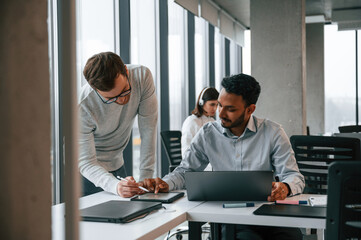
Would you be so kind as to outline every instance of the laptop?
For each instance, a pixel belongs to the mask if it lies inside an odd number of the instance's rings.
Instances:
[[[188,200],[191,201],[267,201],[267,197],[271,194],[273,177],[273,171],[214,171],[212,172],[185,172],[185,180]]]
[[[144,217],[151,212],[162,207],[162,204],[159,202],[123,201],[119,201],[113,200],[80,210],[80,214],[83,221],[103,222],[120,223],[126,223]]]
[[[310,206],[292,205],[280,205],[268,204],[264,204],[253,212],[256,215],[262,215],[281,216],[296,217],[317,218],[326,218],[326,212],[327,208],[325,207],[314,207]]]

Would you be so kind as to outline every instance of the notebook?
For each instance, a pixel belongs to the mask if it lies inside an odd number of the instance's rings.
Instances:
[[[212,172],[185,172],[185,180],[188,200],[193,201],[267,201],[267,197],[271,194],[273,177],[273,171],[214,171]]]
[[[166,193],[156,193],[158,194],[150,193],[146,193],[142,195],[138,195],[132,198],[131,197],[131,201],[149,201],[167,203],[171,203],[176,200],[184,196],[184,192],[170,192]]]
[[[280,216],[297,217],[318,218],[326,218],[326,209],[328,208],[322,207],[303,206],[301,205],[281,205],[267,204],[263,204],[262,206],[257,209],[253,212],[256,215],[263,215]]]
[[[113,200],[80,210],[80,214],[84,222],[85,221],[103,222],[120,223],[126,223],[135,220],[144,216],[154,210],[161,208],[162,204],[159,202],[147,202],[121,201],[117,201]]]

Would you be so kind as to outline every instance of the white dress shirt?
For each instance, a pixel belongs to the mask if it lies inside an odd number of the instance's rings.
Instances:
[[[242,171],[259,170],[274,171],[274,176],[278,176],[280,181],[288,184],[292,194],[297,194],[302,193],[305,185],[304,178],[300,172],[294,156],[294,152],[292,148],[288,137],[280,125],[267,119],[259,119],[252,115],[242,135],[238,137],[232,134],[229,129],[223,128],[219,121],[206,123],[199,131],[193,139],[181,163],[175,170],[164,177],[163,179],[169,186],[169,190],[177,189],[181,189],[185,187],[185,181],[184,176],[186,171],[203,171],[210,162],[214,171]]]
[[[181,140],[182,150],[182,158],[184,158],[186,150],[188,149],[190,145],[193,138],[202,126],[207,123],[215,121],[216,120],[212,117],[208,117],[204,115],[200,116],[202,117],[196,117],[198,116],[191,114],[193,115],[188,116],[184,122],[183,121],[182,130],[182,136]]]

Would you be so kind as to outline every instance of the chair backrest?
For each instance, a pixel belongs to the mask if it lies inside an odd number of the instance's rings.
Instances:
[[[348,126],[339,126],[338,128],[340,133],[357,133],[361,132],[361,125],[350,125]]]
[[[327,194],[327,187],[328,165],[334,161],[347,161],[360,160],[360,140],[356,138],[333,137],[319,136],[315,136],[293,135],[290,139],[301,174],[303,174],[305,178],[305,186],[304,193],[313,194]]]
[[[161,131],[161,138],[162,144],[164,147],[166,151],[167,156],[169,163],[169,170],[170,172],[174,170],[180,163],[182,159],[181,146],[181,138],[182,134],[181,131]]]
[[[326,232],[326,239],[329,240],[357,239],[361,239],[361,171],[361,162],[340,162],[336,161],[330,165],[329,170],[328,186],[329,184],[327,203]]]

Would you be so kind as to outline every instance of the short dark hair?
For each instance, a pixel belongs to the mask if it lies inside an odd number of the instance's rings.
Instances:
[[[195,116],[200,117],[202,116],[204,111],[203,108],[204,104],[208,101],[213,100],[218,100],[219,93],[215,88],[211,87],[207,88],[206,86],[201,92],[198,97],[196,105],[192,112],[192,114],[197,115]],[[203,103],[201,106],[200,101],[202,96]],[[202,94],[203,92],[203,96]]]
[[[248,106],[252,104],[256,104],[257,101],[259,97],[261,90],[261,88],[259,84],[256,80],[256,79],[251,76],[244,74],[240,73],[242,74],[239,74],[228,77],[223,78],[222,82],[221,83],[222,87],[226,90],[226,92],[235,94],[243,97],[247,105]]]
[[[102,52],[97,54],[96,54],[89,58],[84,68],[83,73],[85,78],[92,87],[99,90],[104,91],[109,91],[114,88],[115,82],[116,77],[120,74],[127,76],[125,65],[120,57],[114,53],[110,52]]]

